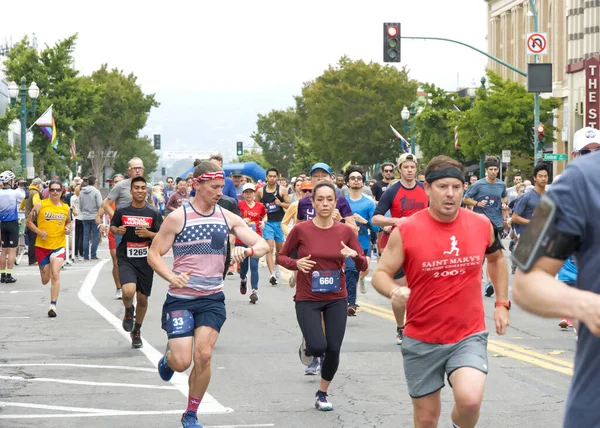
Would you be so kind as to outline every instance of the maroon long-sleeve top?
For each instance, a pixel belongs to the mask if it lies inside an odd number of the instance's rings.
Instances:
[[[317,301],[342,299],[347,297],[347,293],[345,277],[343,270],[344,258],[341,253],[343,242],[359,254],[354,260],[357,270],[363,271],[368,269],[368,263],[357,237],[353,230],[344,224],[335,221],[331,228],[325,229],[318,228],[311,220],[297,224],[293,227],[277,259],[278,264],[290,270],[298,271],[296,291],[294,301]],[[329,292],[325,293],[312,291],[312,271],[340,270],[340,290],[336,292]],[[317,262],[310,273],[304,273],[297,269],[296,260],[311,255],[311,260]],[[297,258],[292,259],[289,255],[297,250]]]

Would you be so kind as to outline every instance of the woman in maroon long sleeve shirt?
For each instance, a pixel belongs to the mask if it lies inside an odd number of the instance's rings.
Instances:
[[[314,219],[296,225],[290,233],[277,259],[277,264],[294,271],[298,271],[295,300],[297,318],[306,344],[306,354],[322,360],[320,388],[317,392],[315,407],[320,410],[332,410],[333,406],[328,402],[327,395],[328,388],[338,368],[340,351],[345,331],[347,318],[347,293],[343,269],[344,259],[350,257],[354,259],[357,270],[362,271],[368,269],[368,262],[361,248],[355,232],[345,224],[334,221],[332,216],[336,206],[336,196],[335,187],[329,183],[322,182],[315,186],[312,196],[312,201],[316,214]],[[297,251],[298,259],[289,258],[293,251]],[[324,321],[325,333],[322,326],[322,314]]]

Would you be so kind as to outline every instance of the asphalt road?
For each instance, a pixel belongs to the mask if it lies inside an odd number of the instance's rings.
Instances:
[[[0,427],[176,427],[187,403],[187,374],[176,375],[169,384],[160,380],[155,365],[164,350],[167,336],[160,328],[160,314],[167,287],[162,279],[156,277],[147,317],[142,329],[144,349],[131,349],[129,336],[120,327],[123,310],[121,301],[116,300],[106,248],[99,251],[102,261],[77,263],[63,270],[57,318],[50,319],[46,316],[49,300],[48,286],[41,286],[37,267],[20,266],[15,269],[16,284],[0,284]],[[388,301],[369,288],[367,293],[359,296],[360,309],[357,316],[349,319],[339,369],[330,389],[330,400],[336,408],[331,413],[314,410],[314,395],[318,387],[318,376],[305,376],[298,355],[300,332],[296,322],[292,298],[293,292],[282,278],[277,286],[268,285],[266,268],[262,267],[258,303],[252,306],[239,291],[239,276],[227,277],[226,288],[228,318],[216,347],[212,363],[212,382],[199,411],[200,423],[211,427],[412,427],[412,408],[405,384],[400,348],[395,342],[395,326]],[[525,313],[515,306],[511,312],[511,326],[507,335],[500,337],[494,331],[492,318],[494,298],[484,298],[487,325],[490,331],[490,368],[479,427],[561,427],[565,399],[572,374],[575,340],[573,331],[560,331],[555,320],[544,320]],[[453,401],[450,387],[442,390],[442,413],[439,427],[449,427]]]

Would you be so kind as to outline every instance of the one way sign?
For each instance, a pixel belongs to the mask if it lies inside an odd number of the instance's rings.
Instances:
[[[548,48],[547,37],[547,33],[542,33],[538,32],[536,33],[528,33],[526,37],[527,53],[530,55],[542,55],[547,53]]]

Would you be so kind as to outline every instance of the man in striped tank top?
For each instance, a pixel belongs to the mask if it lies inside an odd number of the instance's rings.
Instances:
[[[226,261],[228,235],[231,233],[247,246],[231,248],[232,263],[239,263],[249,256],[259,258],[268,252],[268,244],[239,217],[217,205],[222,195],[224,176],[222,168],[214,163],[202,162],[196,166],[194,173],[194,188],[197,196],[170,214],[165,220],[149,251],[148,261],[155,272],[170,283],[166,300],[163,307],[162,327],[168,334],[167,350],[157,367],[162,380],[169,381],[175,371],[180,372],[187,370],[194,359],[194,366],[190,374],[188,406],[181,419],[183,427],[200,427],[196,416],[199,405],[210,381],[211,371],[210,365],[213,349],[226,318],[225,297],[222,291],[224,270]],[[172,247],[174,256],[173,270],[168,267],[163,257]]]

